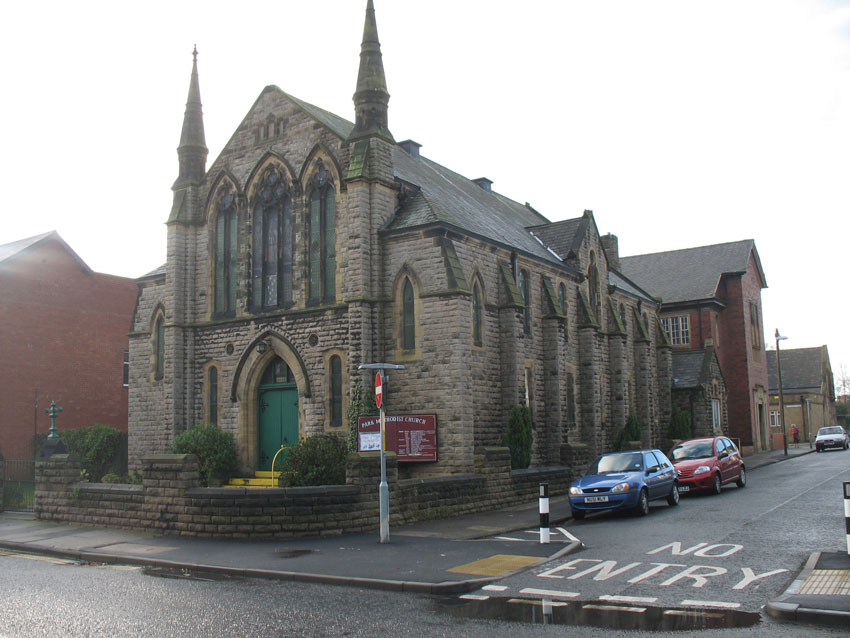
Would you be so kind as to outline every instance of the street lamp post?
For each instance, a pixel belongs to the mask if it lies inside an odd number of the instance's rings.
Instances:
[[[780,335],[780,334],[777,328],[775,332],[776,344],[776,352],[778,380],[779,385],[780,407],[780,415],[783,439],[784,455],[788,456],[788,451],[785,418],[784,395],[783,389],[781,367],[781,360],[779,342],[788,338]]]

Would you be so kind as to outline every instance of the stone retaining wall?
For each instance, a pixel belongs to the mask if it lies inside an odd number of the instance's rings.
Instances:
[[[317,536],[376,531],[379,526],[378,486],[380,477],[380,462],[378,454],[349,455],[346,486],[248,489],[244,488],[204,488],[198,486],[198,461],[193,455],[158,455],[142,458],[142,485],[79,483],[81,465],[76,456],[56,455],[36,466],[35,512],[39,519],[105,527],[144,530],[165,535],[251,539]],[[399,480],[396,455],[387,455],[387,479],[390,491],[391,525],[489,510],[519,502],[528,502],[537,496],[539,482],[549,482],[552,496],[566,492],[571,474],[567,466],[510,471],[510,457],[506,448],[481,448],[475,454],[477,473],[469,475]]]

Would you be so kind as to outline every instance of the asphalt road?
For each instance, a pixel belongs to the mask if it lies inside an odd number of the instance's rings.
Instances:
[[[253,580],[197,581],[175,574],[153,575],[140,569],[83,565],[29,556],[0,554],[0,638],[85,636],[100,637],[198,637],[335,636],[358,637],[399,636],[503,637],[528,636],[652,636],[735,637],[796,638],[800,636],[846,636],[846,631],[784,623],[763,617],[755,627],[666,633],[539,625],[463,616],[464,600],[351,588]],[[672,605],[684,599],[731,603],[744,611],[757,611],[766,601],[783,590],[812,549],[841,550],[844,546],[841,480],[850,480],[850,452],[806,456],[752,472],[747,489],[726,488],[718,497],[687,497],[678,508],[654,504],[649,517],[594,516],[566,527],[589,546],[585,550],[497,583],[507,590],[487,593],[504,601],[526,588],[574,591],[581,598],[603,594],[659,599],[654,605]],[[661,564],[669,565],[646,576]]]
[[[583,550],[537,568],[506,579],[478,594],[493,597],[530,596],[566,601],[606,598],[616,602],[655,607],[702,607],[706,609],[758,612],[764,604],[782,593],[814,550],[846,551],[842,482],[850,479],[850,451],[801,456],[750,472],[747,488],[725,487],[720,495],[690,495],[681,499],[679,506],[671,507],[664,501],[653,502],[649,517],[638,517],[624,513],[605,513],[572,522],[563,529],[585,543]]]

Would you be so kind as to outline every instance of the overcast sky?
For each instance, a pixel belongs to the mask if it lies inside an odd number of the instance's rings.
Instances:
[[[425,156],[470,178],[489,177],[499,193],[531,205],[553,221],[579,216],[592,208],[601,232],[617,234],[623,256],[753,238],[756,242],[769,286],[763,293],[765,340],[772,348],[775,328],[789,337],[782,348],[828,345],[834,371],[850,363],[846,253],[850,188],[850,0],[575,1],[571,0],[375,0],[390,99],[389,126],[397,140],[415,139]],[[56,229],[93,270],[135,278],[164,263],[167,219],[194,44],[198,45],[200,84],[210,165],[265,86],[270,84],[350,120],[366,0],[148,2],[47,1],[8,4],[0,29],[3,211],[0,244]]]

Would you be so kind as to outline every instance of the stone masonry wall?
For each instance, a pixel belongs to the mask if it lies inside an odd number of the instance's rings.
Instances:
[[[198,461],[193,455],[153,455],[142,459],[143,485],[124,485],[79,483],[81,464],[74,455],[57,455],[37,464],[35,510],[39,519],[114,528],[133,529],[168,535],[253,539],[332,535],[375,531],[379,525],[378,487],[380,467],[378,454],[349,455],[346,486],[251,489],[198,487]],[[505,448],[482,448],[475,452],[475,473],[469,475],[399,480],[397,460],[392,453],[387,456],[387,477],[390,488],[391,525],[493,509],[517,502],[527,502],[537,496],[539,483],[548,481],[552,495],[565,493],[572,477],[568,467],[511,471],[509,451]]]

